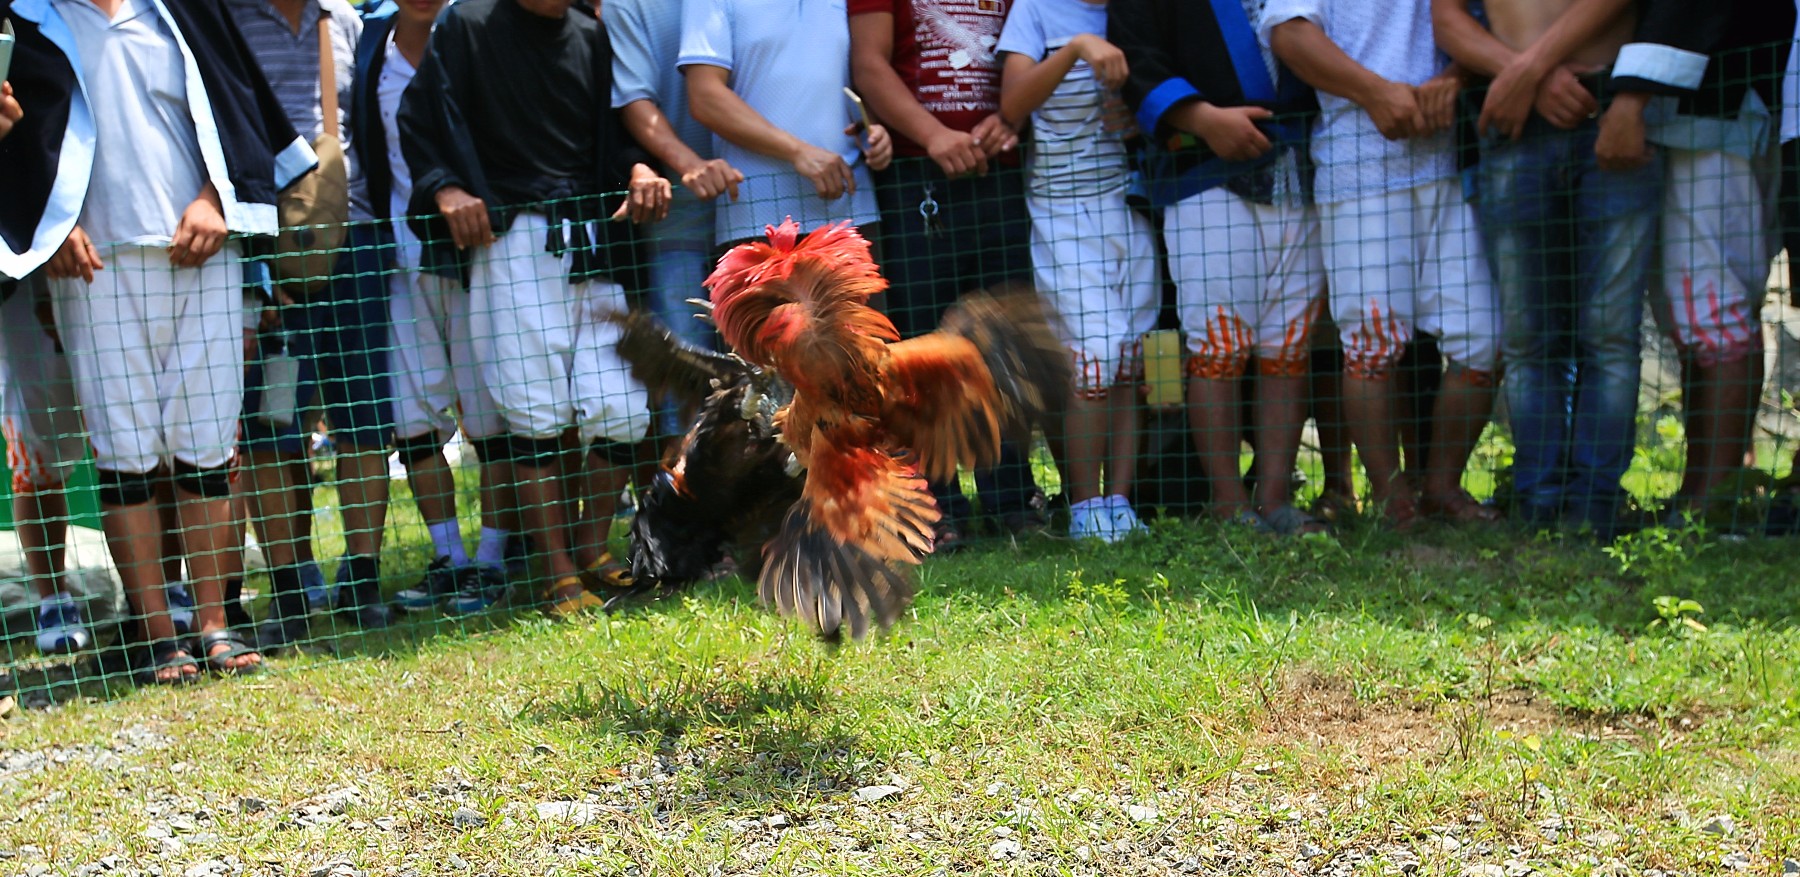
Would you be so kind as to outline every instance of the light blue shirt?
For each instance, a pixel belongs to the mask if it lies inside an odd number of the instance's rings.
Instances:
[[[805,232],[831,222],[849,220],[861,226],[879,219],[871,180],[856,137],[842,133],[853,117],[843,89],[850,85],[848,17],[844,0],[684,0],[679,66],[708,65],[727,69],[730,88],[770,123],[809,144],[838,153],[852,169],[857,192],[828,202],[817,197],[815,187],[785,160],[763,156],[714,136],[715,153],[746,175],[737,203],[719,203],[716,228],[721,242],[763,235],[765,228],[791,216]]]
[[[96,132],[91,178],[77,223],[96,244],[168,245],[184,211],[200,193],[207,181],[196,123],[190,111],[186,63],[174,33],[149,0],[125,0],[112,20],[89,0],[54,0],[55,8],[73,36]]]
[[[675,63],[680,48],[682,13],[680,0],[607,0],[602,6],[602,17],[614,50],[612,104],[616,110],[641,99],[657,105],[678,139],[703,159],[714,158],[713,135],[689,113],[685,80]],[[715,216],[713,202],[701,202],[665,167],[675,185],[669,217],[646,228],[654,240],[676,239],[686,240],[694,236],[694,229],[705,228],[702,248],[710,249]]]

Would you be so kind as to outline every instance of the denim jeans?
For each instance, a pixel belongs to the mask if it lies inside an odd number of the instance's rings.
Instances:
[[[393,400],[388,362],[389,337],[388,288],[392,244],[376,223],[351,224],[331,282],[305,300],[279,309],[289,354],[302,360],[298,401],[302,414],[316,395],[335,439],[358,449],[380,449],[392,443]],[[304,436],[312,430],[297,415],[292,426],[275,427],[257,417],[244,418],[243,441],[254,450],[277,448],[290,453],[302,450]],[[245,412],[260,410],[262,372],[258,365],[249,372]]]
[[[700,203],[684,189],[678,189],[667,218],[653,227],[646,248],[648,259],[648,284],[646,302],[651,312],[680,339],[700,348],[717,349],[719,345],[716,329],[695,318],[698,307],[687,303],[687,299],[708,297],[702,285],[711,270],[715,219],[712,205]],[[667,399],[652,399],[656,411],[655,430],[659,435],[682,435],[689,425],[679,422],[679,414],[673,402]]]
[[[1545,523],[1561,518],[1610,528],[1624,492],[1619,481],[1632,460],[1640,365],[1640,322],[1647,274],[1658,230],[1664,170],[1660,158],[1635,171],[1609,172],[1598,169],[1595,151],[1598,124],[1590,120],[1574,131],[1561,131],[1534,117],[1519,141],[1484,140],[1479,168],[1478,211],[1503,310],[1504,389],[1516,451],[1511,476],[1521,516]]]

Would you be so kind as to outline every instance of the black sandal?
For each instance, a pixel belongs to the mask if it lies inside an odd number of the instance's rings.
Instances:
[[[199,638],[200,650],[209,668],[220,675],[253,675],[260,672],[263,666],[260,661],[234,668],[227,663],[243,656],[255,655],[261,658],[261,652],[247,644],[238,631],[228,628],[205,632]],[[222,644],[229,646],[226,650],[213,655],[213,649]]]
[[[198,667],[198,663],[178,640],[162,640],[150,644],[151,664],[136,670],[135,676],[140,685],[173,685],[190,684],[198,680],[200,674],[180,672],[173,678],[159,678],[160,672],[172,669],[181,671],[188,667]]]

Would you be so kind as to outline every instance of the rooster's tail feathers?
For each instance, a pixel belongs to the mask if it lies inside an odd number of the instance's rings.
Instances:
[[[910,603],[914,592],[906,576],[858,544],[839,540],[812,518],[808,504],[802,500],[791,508],[778,535],[765,548],[765,565],[759,580],[759,596],[783,616],[797,618],[826,640],[838,641],[846,629],[852,639],[862,639],[873,625],[883,630],[892,625]]]

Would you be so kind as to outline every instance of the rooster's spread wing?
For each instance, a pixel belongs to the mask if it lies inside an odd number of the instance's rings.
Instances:
[[[632,376],[646,387],[652,395],[672,394],[686,407],[699,406],[714,390],[714,382],[729,384],[747,371],[746,363],[736,358],[695,347],[678,338],[657,319],[643,312],[630,311],[608,315],[607,319],[620,327],[621,336],[617,343],[617,351],[630,367]]]
[[[1052,327],[1052,314],[1036,294],[1027,290],[995,295],[980,292],[966,296],[946,313],[937,332],[890,346],[886,388],[889,406],[883,417],[896,442],[918,453],[921,469],[935,481],[949,480],[959,465],[980,468],[997,462],[1001,437],[1028,440],[1032,428],[1050,421],[1067,400],[1072,376],[1071,358]]]

